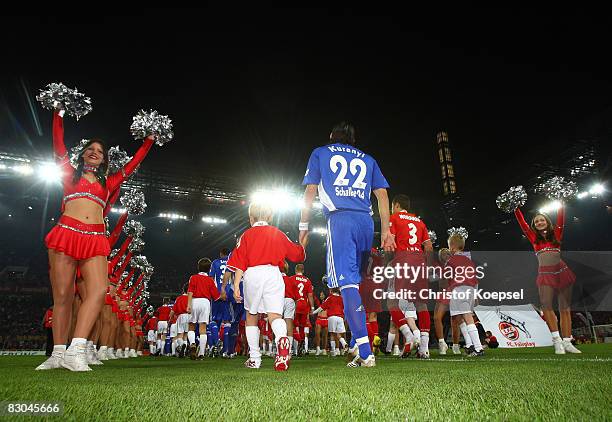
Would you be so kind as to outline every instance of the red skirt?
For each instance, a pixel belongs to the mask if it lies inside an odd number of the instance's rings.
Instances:
[[[112,299],[110,293],[106,293],[105,298],[105,305],[112,305]]]
[[[326,328],[328,327],[328,319],[326,318],[317,318],[316,321],[316,325]]]
[[[550,266],[540,266],[538,270],[538,275],[535,283],[539,286],[544,285],[553,287],[558,289],[566,287],[575,283],[576,279],[575,275],[569,268],[564,261],[561,260],[559,264]]]
[[[82,260],[97,256],[108,256],[110,253],[110,246],[107,238],[105,234],[105,224],[86,224],[67,216],[62,215],[59,220],[57,225],[49,232],[45,239],[45,243],[48,249],[52,249],[72,257],[77,260]]]
[[[117,305],[116,301],[112,301],[112,312],[118,314],[119,314],[120,310],[118,304]]]

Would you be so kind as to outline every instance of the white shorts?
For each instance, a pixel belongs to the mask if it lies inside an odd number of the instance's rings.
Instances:
[[[449,305],[450,315],[452,316],[464,314],[471,314],[473,311],[475,299],[476,290],[473,286],[463,285],[454,288],[450,300]]]
[[[294,319],[295,315],[296,305],[294,300],[290,298],[285,298],[284,300],[283,317],[285,319]]]
[[[156,340],[156,332],[153,330],[149,330],[147,334],[147,341],[150,342],[155,342]]]
[[[157,332],[158,334],[165,335],[167,332],[168,326],[168,322],[166,321],[158,321]]]
[[[180,314],[177,319],[177,334],[181,334],[185,333],[189,331],[189,326],[190,314]]]
[[[338,316],[332,316],[328,317],[328,332],[331,333],[344,333],[346,332],[343,318]]]
[[[407,318],[411,318],[415,320],[417,319],[417,314],[415,304],[412,302],[408,301],[404,299],[399,299],[398,304],[400,310],[404,313],[404,317]]]
[[[204,323],[208,324],[210,320],[210,315],[211,307],[209,299],[205,298],[192,298],[192,311],[189,323]]]
[[[244,307],[250,314],[254,315],[260,313],[274,313],[282,315],[284,306],[285,285],[282,276],[278,267],[270,265],[262,265],[248,268],[244,274],[243,279],[244,303]]]
[[[170,337],[174,338],[175,337],[177,336],[177,325],[176,323],[172,323],[170,327]]]

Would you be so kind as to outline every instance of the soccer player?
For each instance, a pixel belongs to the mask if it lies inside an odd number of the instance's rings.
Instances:
[[[274,366],[276,371],[287,371],[291,355],[286,323],[282,317],[284,302],[284,284],[278,264],[286,259],[293,262],[302,262],[305,258],[304,246],[308,243],[307,236],[302,240],[301,245],[293,243],[284,233],[277,228],[269,225],[273,216],[272,208],[268,204],[252,203],[249,207],[249,218],[251,227],[243,233],[228,262],[227,266],[235,271],[234,282],[234,297],[237,302],[243,302],[243,297],[240,292],[240,282],[244,274],[244,307],[247,312],[246,321],[246,335],[249,347],[249,359],[244,363],[247,368],[259,368],[261,364],[261,354],[259,346],[259,330],[257,323],[258,313],[266,313],[276,341],[277,351]]]
[[[155,313],[158,319],[157,334],[157,355],[164,355],[165,344],[166,342],[166,337],[168,329],[168,324],[171,308],[169,304],[170,298],[164,296],[162,306],[157,309]]]
[[[220,294],[214,281],[208,274],[212,264],[209,258],[203,258],[198,261],[198,274],[192,275],[189,280],[188,289],[188,296],[187,313],[192,315],[189,322],[188,338],[190,345],[190,357],[192,360],[196,359],[196,353],[198,359],[202,359],[205,353],[207,342],[206,327],[210,320],[211,301],[220,299]],[[195,323],[199,324],[199,350],[196,349],[195,336]]]
[[[229,301],[222,299],[212,302],[212,320],[210,324],[211,337],[208,339],[211,347],[211,355],[216,356],[219,352],[219,333],[222,328],[224,335],[223,342],[225,350],[225,345],[229,340],[229,335],[231,328],[231,319],[230,306]],[[210,276],[215,282],[218,290],[221,291],[223,282],[223,277],[227,263],[229,253],[229,249],[224,247],[220,252],[220,258],[214,260],[211,265]]]
[[[455,276],[449,283],[448,289],[452,292],[449,305],[451,318],[459,321],[462,332],[467,331],[466,340],[466,347],[468,336],[471,341],[473,346],[467,350],[468,356],[475,357],[483,356],[484,354],[477,328],[474,322],[473,312],[476,290],[475,286],[477,285],[478,281],[475,275],[475,266],[472,260],[462,253],[465,247],[465,240],[461,235],[454,233],[448,239],[448,245],[451,253],[450,257],[446,263],[446,267],[452,268]],[[456,274],[461,274],[461,280]],[[463,268],[458,272],[456,268]],[[468,271],[469,267],[472,271]]]
[[[312,282],[304,274],[304,264],[297,264],[295,267],[295,275],[290,278],[294,285],[294,289],[297,291],[298,297],[296,301],[295,318],[295,324],[298,328],[300,335],[304,342],[304,347],[307,352],[308,348],[309,322],[309,315],[314,309],[314,302]],[[297,354],[298,348],[296,347],[295,353]]]
[[[433,261],[433,248],[426,225],[419,217],[410,212],[410,198],[406,195],[400,194],[393,197],[392,208],[393,213],[390,219],[390,232],[395,235],[395,240],[397,245],[393,265],[399,264],[422,268],[422,272],[413,280],[407,280],[396,277],[396,289],[408,288],[416,294],[415,302],[420,332],[420,340],[417,358],[429,358],[429,334],[431,322],[426,300],[422,297],[427,297],[428,283],[427,274],[425,274],[426,264],[431,265]],[[397,327],[402,331],[402,326],[394,321]]]
[[[347,344],[345,339],[340,335],[346,333],[344,322],[344,307],[339,288],[330,288],[330,294],[323,302],[312,314],[316,315],[324,310],[327,312],[328,318],[328,331],[331,335],[330,345],[331,347],[331,357],[336,356],[342,353],[346,350]],[[336,344],[340,345],[340,350],[336,351]]]
[[[375,358],[370,347],[366,325],[366,316],[359,292],[359,287],[362,277],[362,266],[367,263],[367,255],[371,249],[374,233],[370,196],[373,191],[377,199],[381,222],[381,244],[388,251],[395,249],[395,242],[389,228],[389,205],[387,192],[388,184],[374,158],[356,148],[355,130],[350,124],[343,122],[332,128],[329,144],[315,149],[310,156],[303,182],[306,186],[304,196],[304,205],[299,226],[301,240],[308,235],[311,208],[317,191],[327,220],[327,261],[328,287],[339,288],[343,299],[347,321],[352,334],[351,345],[354,351],[353,341],[360,351],[353,361],[349,363],[350,367],[362,366],[371,367],[375,366]]]

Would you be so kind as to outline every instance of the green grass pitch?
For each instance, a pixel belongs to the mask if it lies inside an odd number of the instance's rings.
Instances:
[[[420,420],[612,420],[612,345],[581,345],[582,355],[554,355],[552,348],[509,350],[487,350],[484,358],[470,358],[455,356],[439,357],[434,349],[430,361],[379,357],[375,368],[346,369],[343,358],[317,357],[310,356],[293,359],[289,373],[275,373],[271,358],[264,358],[261,370],[244,369],[242,357],[233,360],[209,359],[202,361],[161,357],[155,358],[145,357],[110,361],[88,373],[71,373],[65,370],[33,371],[44,357],[0,357],[0,396],[2,401],[58,401],[64,404],[64,418],[76,420],[167,420],[259,421],[278,420]]]

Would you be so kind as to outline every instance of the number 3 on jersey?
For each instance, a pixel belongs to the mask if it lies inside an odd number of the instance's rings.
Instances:
[[[368,184],[364,182],[365,176],[366,178],[367,167],[364,161],[358,158],[353,158],[349,164],[343,155],[333,155],[330,160],[330,168],[334,174],[339,173],[334,183],[335,186],[348,186],[349,180],[345,178],[349,170],[354,177],[359,172],[358,176],[352,185],[353,188],[360,189],[365,189]]]
[[[410,234],[409,243],[410,245],[414,245],[417,242],[418,238],[416,234],[417,232],[417,228],[414,223],[410,223],[408,224],[409,230],[409,236]]]

